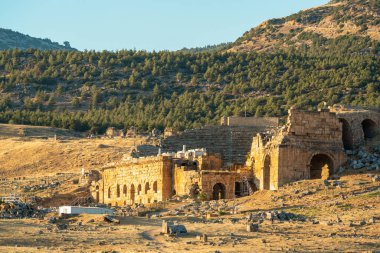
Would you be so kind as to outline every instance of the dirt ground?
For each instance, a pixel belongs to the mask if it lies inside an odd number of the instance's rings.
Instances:
[[[258,192],[251,196],[229,201],[227,205],[235,205],[241,213],[229,215],[223,215],[207,220],[201,217],[191,217],[184,215],[153,218],[133,217],[119,217],[121,221],[120,226],[104,222],[102,216],[92,215],[80,216],[65,220],[69,225],[68,230],[48,230],[55,224],[48,224],[47,220],[26,219],[18,220],[0,220],[0,252],[7,252],[163,252],[316,252],[369,252],[380,249],[380,183],[371,181],[370,177],[366,174],[345,175],[339,180],[343,182],[342,187],[332,187],[326,189],[321,180],[305,181],[293,184],[276,191],[268,191]],[[307,221],[274,221],[266,220],[259,225],[259,232],[246,232],[246,214],[269,210],[282,210],[286,212],[304,216]],[[188,234],[177,237],[168,237],[160,235],[162,219],[175,221],[186,226]],[[207,234],[209,238],[208,242],[202,242],[196,239],[196,235]]]
[[[340,185],[326,187],[321,179],[296,182],[285,186],[276,191],[266,191],[256,192],[251,196],[228,201],[227,206],[236,206],[237,214],[223,214],[207,220],[187,212],[180,215],[165,216],[168,210],[163,211],[164,217],[149,218],[141,217],[119,217],[121,225],[105,223],[102,216],[92,215],[84,215],[59,221],[68,224],[68,229],[58,230],[55,224],[50,224],[47,219],[0,219],[0,252],[182,252],[342,252],[371,252],[380,249],[380,182],[374,182],[370,174],[380,174],[363,170],[352,171],[348,170],[339,179]],[[57,188],[37,190],[33,194],[41,194],[63,202],[85,193],[84,188],[70,183],[83,166],[87,169],[120,159],[138,140],[112,139],[85,139],[63,130],[33,128],[26,131],[30,136],[24,136],[23,126],[0,126],[0,177],[8,178],[17,176],[31,178],[38,182],[47,178],[51,181],[59,180],[57,173],[74,173],[66,179],[62,179],[62,184]],[[246,232],[247,214],[274,210],[283,211],[304,217],[305,221],[264,220],[259,226],[259,232]],[[162,219],[176,221],[187,228],[188,233],[177,237],[168,237],[160,234]],[[37,184],[27,180],[18,182],[10,180],[8,189],[14,189],[16,184],[27,185]],[[168,205],[170,211],[187,204],[187,201]],[[208,242],[199,241],[196,237],[202,234],[208,234]],[[50,137],[57,133],[58,140]],[[53,204],[47,200],[46,206]],[[3,180],[0,185],[5,185]]]

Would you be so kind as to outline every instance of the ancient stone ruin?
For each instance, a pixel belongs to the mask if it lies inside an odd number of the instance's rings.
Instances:
[[[363,144],[366,140],[379,134],[380,112],[336,106],[316,111],[302,111],[290,108],[286,124],[279,128],[277,118],[242,118],[236,117],[222,118],[220,126],[210,126],[199,129],[188,130],[181,134],[166,136],[157,155],[145,157],[130,157],[100,169],[100,179],[92,181],[91,190],[93,198],[98,202],[115,206],[152,203],[165,201],[176,195],[211,200],[228,199],[251,194],[257,190],[274,190],[283,185],[295,181],[309,179],[326,179],[335,174],[338,168],[347,162],[346,152]]]

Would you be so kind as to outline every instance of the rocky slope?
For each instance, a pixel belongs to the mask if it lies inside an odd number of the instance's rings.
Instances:
[[[302,45],[311,45],[310,38],[314,35],[319,35],[326,39],[334,39],[343,36],[355,36],[368,37],[372,40],[376,41],[380,41],[380,2],[377,0],[334,0],[325,5],[305,10],[287,17],[268,20],[247,32],[234,43],[228,51],[233,52],[262,51],[270,51],[278,49],[285,49],[291,47],[298,47]]]
[[[17,32],[7,29],[0,28],[0,50],[4,50],[18,48],[23,50],[31,48],[43,50],[76,50],[70,46],[69,42],[64,42],[64,45],[60,45],[60,44],[56,42],[52,42],[50,39],[46,39],[36,38]]]

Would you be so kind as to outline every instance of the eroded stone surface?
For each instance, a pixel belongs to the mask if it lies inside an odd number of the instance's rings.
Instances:
[[[220,126],[191,130],[180,135],[172,136],[167,140],[166,145],[171,143],[175,148],[180,144],[190,144],[192,148],[203,148],[207,145],[206,149],[185,150],[175,153],[160,153],[156,156],[140,158],[133,158],[104,167],[101,171],[102,179],[93,182],[91,188],[93,197],[99,202],[111,205],[130,205],[138,203],[143,204],[164,201],[175,195],[183,196],[200,197],[206,200],[215,200],[247,195],[258,189],[264,190],[274,190],[287,183],[300,180],[311,179],[326,179],[334,175],[347,160],[346,152],[350,153],[349,149],[353,149],[379,133],[380,113],[375,111],[349,109],[338,106],[317,111],[302,111],[290,108],[287,123],[283,126],[274,130],[278,120],[271,118],[262,120],[231,118],[223,118]],[[263,122],[269,122],[267,127],[263,126]],[[253,137],[254,133],[258,131],[262,132]],[[252,148],[247,149],[248,142]]]

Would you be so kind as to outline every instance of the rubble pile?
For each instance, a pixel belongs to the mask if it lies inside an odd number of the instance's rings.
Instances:
[[[283,211],[279,211],[275,210],[274,211],[260,212],[256,213],[252,213],[248,215],[248,221],[259,222],[259,221],[270,220],[275,221],[273,220],[282,221],[306,221],[306,219],[304,216],[291,213],[287,213]]]
[[[370,171],[380,170],[380,157],[379,153],[380,147],[376,147],[378,148],[375,148],[373,153],[368,151],[363,148],[362,148],[358,150],[347,150],[346,153],[349,157],[348,161],[351,168],[356,169],[360,169],[365,168]]]
[[[25,218],[40,218],[44,216],[46,212],[42,209],[37,208],[34,206],[30,204],[21,202],[12,202],[10,203],[6,203],[0,204],[0,218],[6,219]]]
[[[53,182],[55,183],[44,184],[28,186],[24,186],[23,189],[24,192],[34,191],[50,189],[54,189],[58,187],[61,184],[58,182]]]
[[[132,205],[127,205],[120,207],[114,207],[114,214],[117,216],[145,216],[146,213],[150,212],[150,209],[146,207],[142,204],[136,204]]]
[[[215,201],[217,200],[213,200],[211,201],[205,201],[200,203],[198,202],[193,202],[189,203],[177,208],[173,211],[169,211],[168,215],[177,215],[198,216],[203,216],[207,214],[213,213],[222,214],[229,214],[233,213],[234,209],[233,205],[232,207],[227,205],[227,200],[223,200]]]

